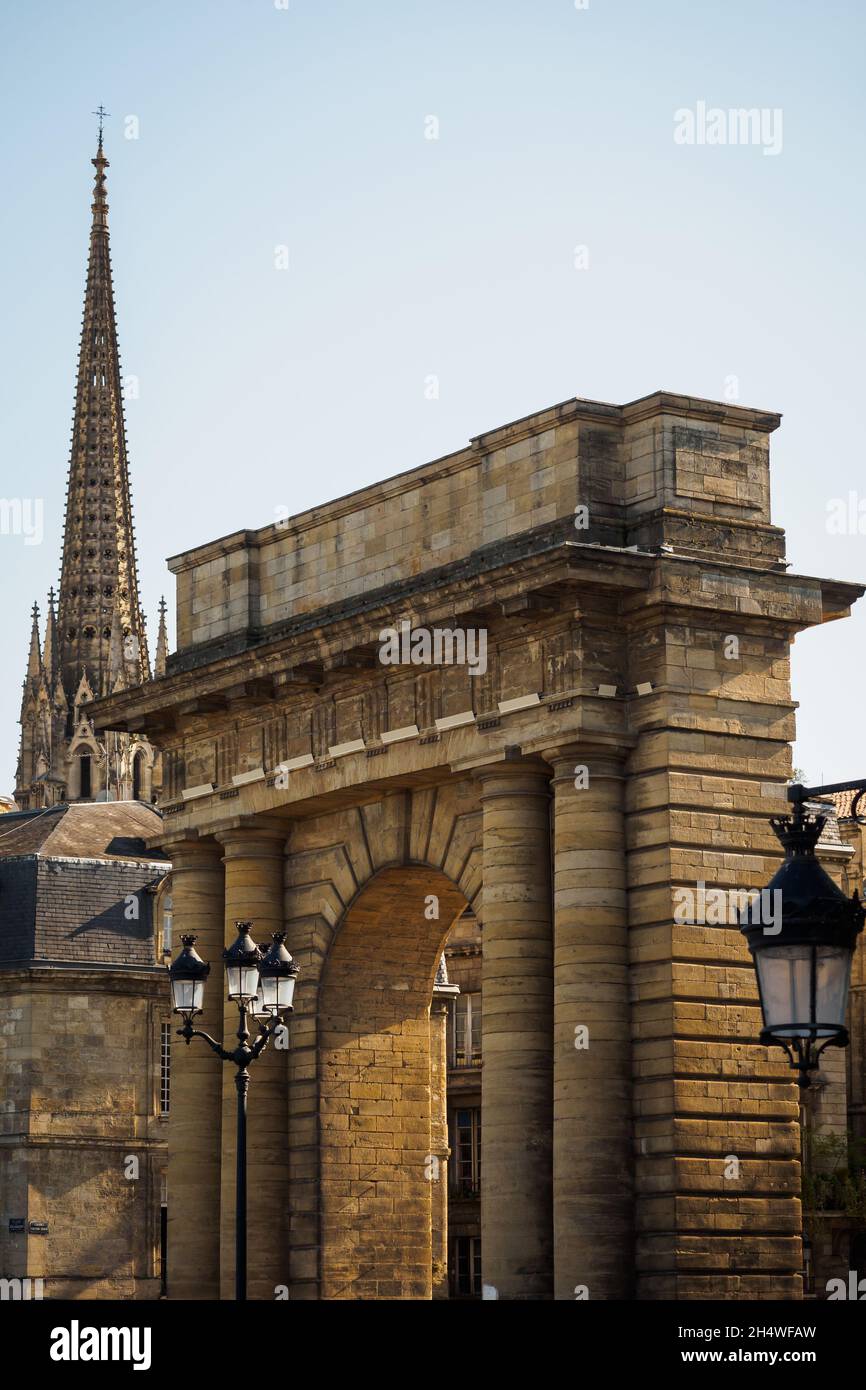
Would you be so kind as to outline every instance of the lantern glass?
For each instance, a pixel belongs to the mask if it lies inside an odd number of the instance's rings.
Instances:
[[[817,951],[816,981],[817,1015],[820,1022],[844,1027],[853,957],[853,951],[844,947],[819,947]]]
[[[268,1012],[278,1013],[292,1009],[296,975],[262,975],[261,990],[264,1004]]]
[[[851,951],[843,946],[795,945],[765,946],[754,954],[759,979],[765,1027],[776,1037],[832,1037],[844,1024],[852,956]]]
[[[260,981],[257,993],[250,1006],[250,1010],[254,1016],[259,1019],[267,1019],[270,1015],[270,1010],[263,1001],[263,987],[264,981],[260,979]]]
[[[174,1011],[180,1014],[191,1015],[202,1011],[204,995],[204,981],[200,979],[196,980],[182,977],[171,979],[171,985]]]
[[[226,971],[228,999],[236,1001],[249,1001],[254,999],[259,989],[259,967],[257,963],[246,964],[226,963]]]

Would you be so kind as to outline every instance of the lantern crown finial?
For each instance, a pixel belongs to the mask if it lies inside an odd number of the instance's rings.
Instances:
[[[237,939],[223,953],[223,959],[228,964],[252,964],[260,960],[263,954],[258,946],[252,938],[251,931],[254,924],[250,921],[236,921]]]
[[[816,847],[827,821],[826,816],[805,814],[799,805],[792,816],[771,817],[772,828],[786,851],[786,857],[790,858],[805,855],[814,855]]]
[[[299,968],[285,947],[286,932],[274,932],[272,936],[272,944],[262,961],[262,975],[288,975],[297,976]]]
[[[170,966],[170,973],[173,978],[194,977],[205,977],[211,967],[203,961],[194,948],[197,938],[196,934],[183,934],[181,938],[183,949]]]

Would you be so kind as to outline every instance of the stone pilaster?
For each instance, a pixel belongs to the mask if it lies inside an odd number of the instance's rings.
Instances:
[[[276,1287],[289,1284],[286,1233],[288,1193],[286,1153],[288,1052],[272,1040],[263,1054],[251,1065],[248,1101],[247,1172],[248,1298],[274,1299]],[[251,819],[242,825],[219,831],[225,866],[224,941],[227,946],[236,939],[236,920],[252,921],[252,935],[260,946],[268,947],[273,932],[282,930],[286,825],[281,822]],[[236,1067],[223,1064],[223,1084],[221,1256],[221,1298],[233,1299],[235,1270]],[[237,1004],[225,1001],[223,1032],[226,1047],[233,1047],[238,1027]],[[256,1024],[249,1022],[250,1033],[255,1036]]]
[[[551,1296],[553,1271],[551,1181],[552,1110],[552,954],[549,819],[549,769],[538,761],[501,762],[478,770],[483,810],[483,1009],[482,1148],[481,1203],[483,1279],[486,1297],[505,1299],[543,1299]]]
[[[778,865],[778,847],[767,816],[786,809],[782,790],[790,756],[785,742],[652,728],[630,756],[627,802],[630,973],[632,982],[633,1066],[636,1190],[636,1296],[640,1299],[722,1299],[795,1300],[802,1297],[799,1093],[781,1050],[757,1045],[761,1021],[754,968],[727,894],[764,886]],[[722,900],[704,902],[703,891]]]
[[[171,1050],[171,1111],[168,1132],[168,1295],[173,1300],[211,1300],[219,1297],[220,1215],[221,1063],[203,1043],[195,1041],[188,1045],[173,1032]],[[204,1011],[194,1024],[219,1039],[223,1021],[223,981],[222,970],[224,881],[220,846],[211,840],[182,840],[164,845],[172,861],[171,885],[174,927],[177,945],[181,934],[196,933],[198,954],[212,965],[205,992]],[[179,1027],[181,1020],[173,1014],[173,1023]]]
[[[622,760],[608,750],[577,745],[546,754],[554,769],[554,911],[553,1206],[556,1298],[574,1299],[579,1288],[591,1299],[626,1299],[633,1296],[633,1183],[631,1149],[631,1054]]]

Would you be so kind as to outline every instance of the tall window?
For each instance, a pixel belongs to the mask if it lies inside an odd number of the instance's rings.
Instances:
[[[82,798],[88,798],[92,795],[91,788],[91,759],[89,755],[81,755],[79,758],[79,796]]]
[[[479,1237],[456,1237],[452,1244],[452,1297],[478,1297],[481,1293],[481,1242]]]
[[[132,768],[133,774],[133,787],[132,792],[134,801],[142,799],[142,771],[144,764],[144,754],[136,754],[133,760]]]
[[[164,1175],[161,1180],[160,1203],[160,1273],[161,1293],[164,1298],[167,1294],[167,1259],[168,1237],[168,1198],[167,1179]]]
[[[481,1037],[482,999],[481,992],[458,995],[454,1000],[449,1016],[449,1065],[454,1068],[477,1066],[481,1064]]]
[[[160,1050],[160,1114],[163,1118],[168,1116],[170,1108],[170,1061],[171,1023],[161,1023]]]
[[[173,903],[171,894],[164,894],[162,905],[162,937],[161,948],[164,955],[170,955],[172,950]]]
[[[456,1109],[453,1115],[451,1142],[452,1158],[451,1170],[453,1190],[459,1195],[470,1196],[479,1193],[481,1170],[481,1114],[480,1107]]]

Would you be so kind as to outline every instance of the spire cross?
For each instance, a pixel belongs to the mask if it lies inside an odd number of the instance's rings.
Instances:
[[[104,118],[112,113],[107,112],[101,103],[97,110],[91,113],[99,118],[99,145],[102,146],[103,140],[103,128]]]

